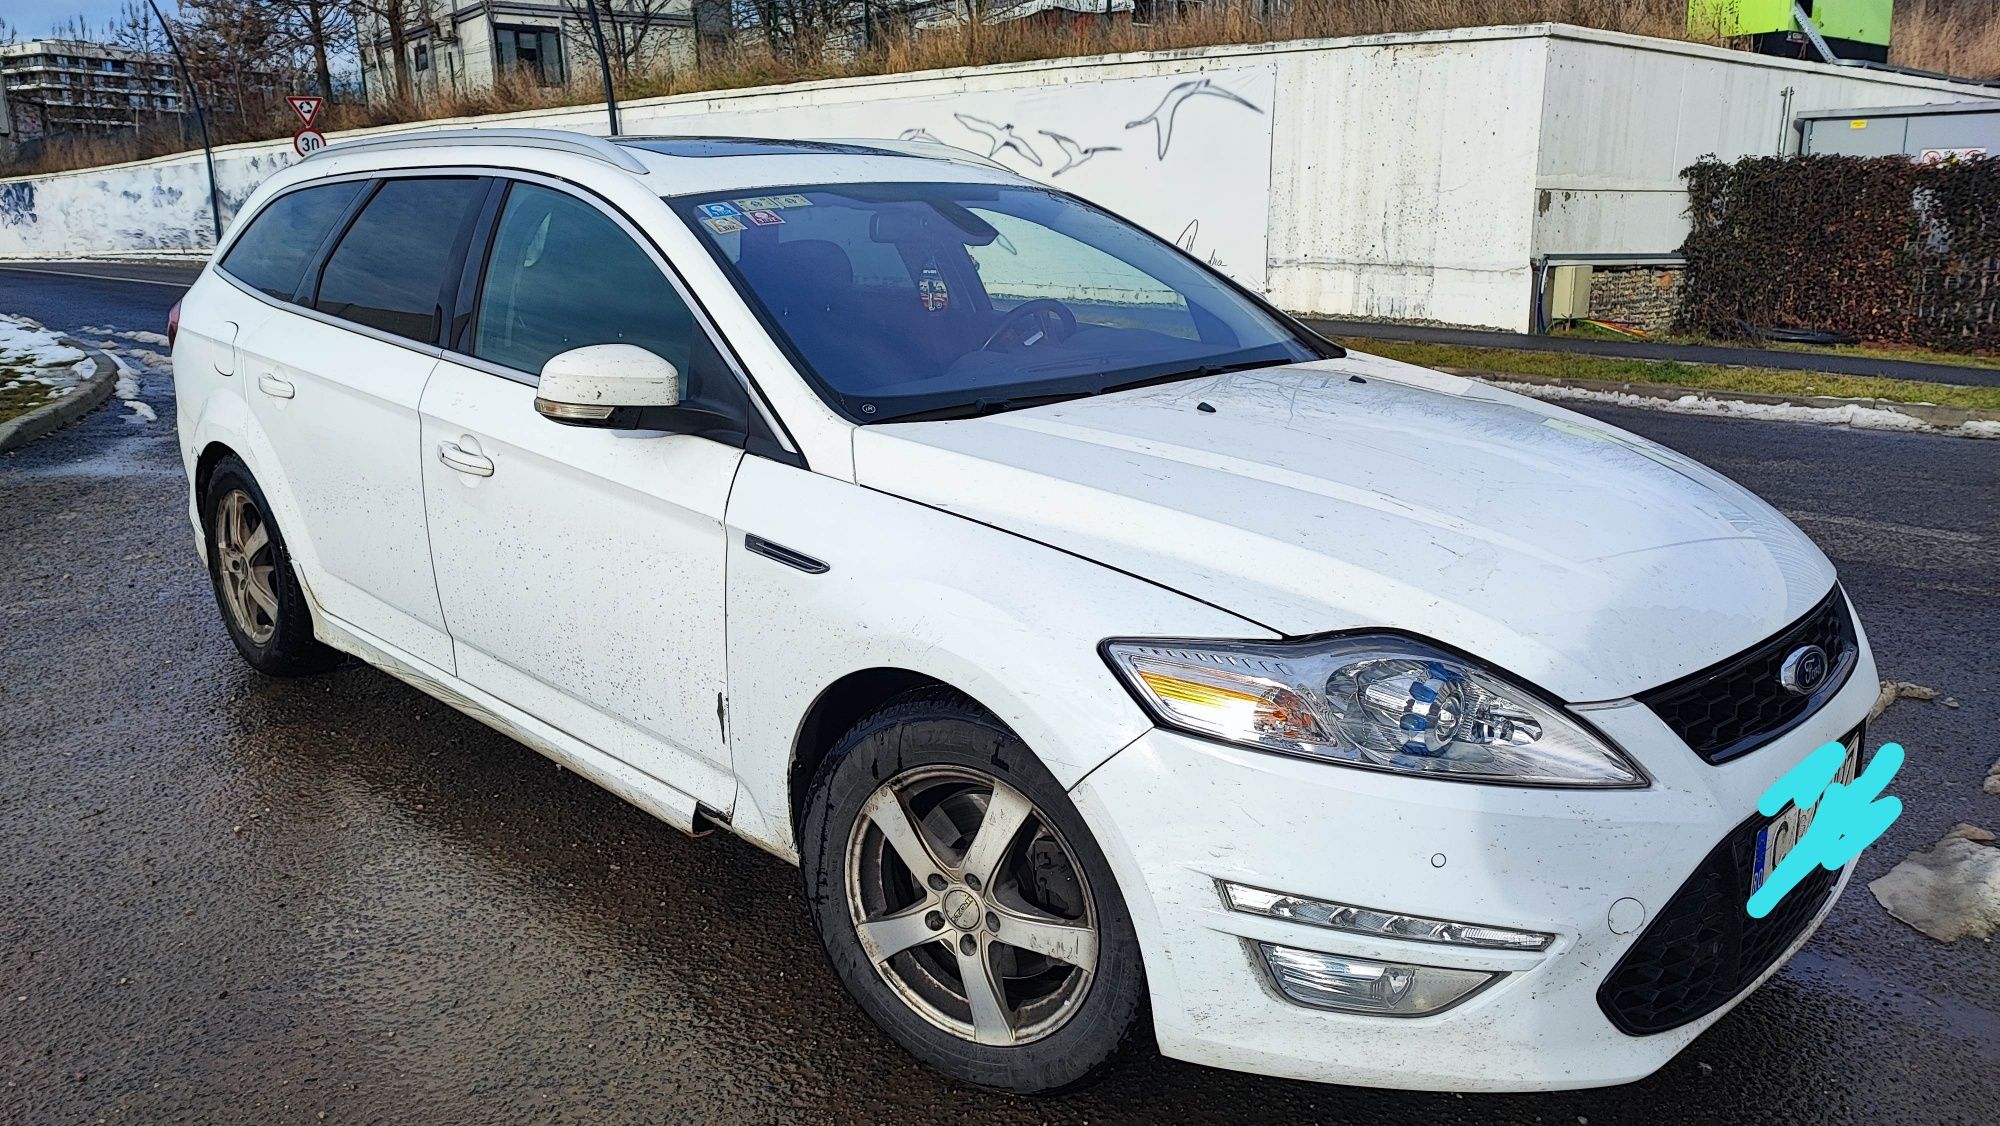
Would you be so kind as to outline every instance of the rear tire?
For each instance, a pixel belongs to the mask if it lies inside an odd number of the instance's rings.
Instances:
[[[809,791],[801,864],[812,917],[834,970],[866,1013],[906,1050],[954,1079],[1017,1094],[1051,1093],[1084,1084],[1131,1047],[1145,1024],[1146,989],[1138,942],[1109,865],[1062,788],[1017,736],[996,718],[954,691],[926,688],[903,696],[855,724],[820,767]]]
[[[226,630],[244,659],[261,673],[282,677],[307,675],[335,667],[341,655],[314,639],[310,609],[295,575],[282,533],[270,515],[270,507],[253,476],[240,460],[230,455],[217,464],[204,490],[202,509],[211,582]]]

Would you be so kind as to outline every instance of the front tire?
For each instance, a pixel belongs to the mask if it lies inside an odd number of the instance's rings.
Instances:
[[[282,677],[301,676],[330,669],[340,660],[337,652],[315,641],[310,612],[283,539],[259,485],[242,462],[231,455],[217,464],[204,491],[203,510],[210,578],[224,624],[241,656],[261,673]]]
[[[1019,1094],[1049,1093],[1082,1084],[1124,1051],[1142,1026],[1146,993],[1138,943],[1108,864],[1065,792],[1023,743],[996,718],[954,692],[926,689],[902,697],[856,724],[819,768],[809,795],[801,867],[815,924],[834,969],[868,1015],[913,1055],[955,1079]]]

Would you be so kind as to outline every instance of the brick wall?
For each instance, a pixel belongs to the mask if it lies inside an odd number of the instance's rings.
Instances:
[[[1590,294],[1590,313],[1591,317],[1632,325],[1650,333],[1661,333],[1671,329],[1679,310],[1683,272],[1681,267],[1599,267],[1592,272]]]

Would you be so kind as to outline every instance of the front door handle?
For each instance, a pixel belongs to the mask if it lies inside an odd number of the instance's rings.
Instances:
[[[456,443],[445,440],[439,447],[439,459],[447,466],[459,472],[480,477],[491,477],[494,473],[494,463],[485,456],[467,452]]]
[[[275,398],[290,399],[295,397],[295,388],[292,383],[267,372],[258,378],[258,387],[262,392]]]

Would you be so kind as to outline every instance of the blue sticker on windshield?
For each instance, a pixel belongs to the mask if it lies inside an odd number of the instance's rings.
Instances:
[[[740,214],[739,210],[734,204],[724,202],[702,204],[699,209],[704,216],[718,218],[736,217]]]

